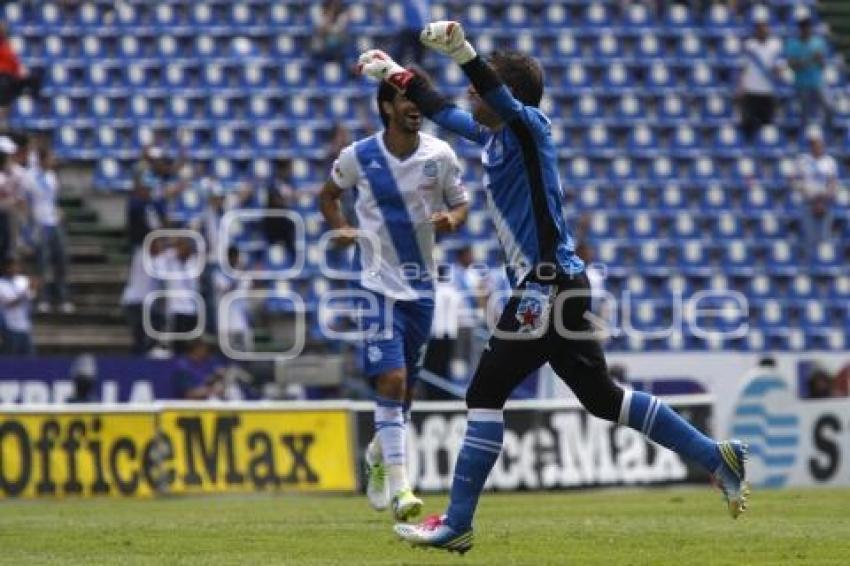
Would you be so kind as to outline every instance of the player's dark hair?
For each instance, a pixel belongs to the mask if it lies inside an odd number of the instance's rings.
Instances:
[[[19,131],[14,131],[9,134],[9,138],[14,142],[17,147],[19,151],[28,149],[29,144],[30,140],[29,136],[25,132]]]
[[[380,118],[385,128],[388,127],[389,121],[389,116],[383,109],[382,102],[392,102],[399,91],[394,86],[386,81],[381,81],[379,84],[377,96],[378,110]]]
[[[392,103],[398,93],[397,89],[387,81],[381,81],[378,88],[377,97],[378,110],[380,118],[385,128],[389,126],[389,117],[384,111],[382,107],[382,102],[388,102]],[[428,85],[432,84],[431,77],[422,69],[414,65],[411,65],[406,68],[417,76],[422,78]]]
[[[528,106],[538,107],[542,99],[544,87],[544,76],[542,68],[536,59],[523,53],[512,50],[497,50],[488,57],[488,62],[500,78],[507,86],[515,98]]]

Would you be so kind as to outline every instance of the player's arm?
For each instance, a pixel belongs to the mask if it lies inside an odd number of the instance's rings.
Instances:
[[[459,160],[453,151],[448,150],[443,163],[443,171],[441,176],[442,196],[449,210],[433,213],[431,220],[437,232],[453,232],[459,229],[466,221],[469,211],[469,195],[463,184]]]
[[[340,199],[344,191],[355,186],[360,176],[354,146],[350,145],[342,150],[333,164],[329,178],[319,191],[319,209],[330,229],[339,231],[334,240],[338,245],[348,245],[356,241],[356,229],[350,225],[341,210]]]
[[[319,209],[325,220],[332,230],[339,230],[339,235],[334,238],[335,242],[340,245],[348,245],[356,241],[356,229],[349,224],[342,213],[340,202],[343,191],[332,179],[328,179],[322,187],[319,193]]]
[[[440,233],[449,233],[457,231],[466,221],[469,211],[469,203],[465,203],[454,206],[448,210],[434,213],[431,217],[431,221],[436,231]]]
[[[359,57],[357,71],[379,81],[385,80],[394,86],[416,105],[424,115],[442,127],[476,143],[484,144],[488,136],[487,129],[475,121],[470,113],[459,109],[434,89],[427,81],[399,65],[383,51],[375,49],[365,52]]]
[[[487,140],[488,133],[485,127],[475,121],[473,117],[469,112],[462,110],[450,102],[433,88],[426,80],[418,76],[414,76],[410,82],[405,92],[405,96],[414,103],[425,116],[442,127],[471,141],[482,144]]]
[[[428,24],[421,33],[420,40],[427,47],[451,57],[459,64],[481,98],[506,122],[521,116],[524,107],[522,103],[513,97],[509,90],[491,67],[476,52],[470,43],[466,41],[464,31],[460,23],[452,21],[441,21]]]

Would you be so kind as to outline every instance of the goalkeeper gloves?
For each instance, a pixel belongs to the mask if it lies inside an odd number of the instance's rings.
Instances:
[[[461,65],[465,64],[474,59],[477,55],[471,44],[466,40],[464,31],[460,23],[452,21],[440,21],[428,24],[420,34],[420,40],[422,44],[429,48],[449,56]]]
[[[413,73],[397,64],[391,57],[381,50],[376,49],[372,49],[360,55],[356,69],[359,74],[362,74],[379,81],[385,80],[392,84],[401,91],[404,91],[409,83],[414,77]]]

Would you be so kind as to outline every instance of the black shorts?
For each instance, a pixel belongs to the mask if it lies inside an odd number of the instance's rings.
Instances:
[[[622,390],[610,380],[604,355],[596,332],[586,315],[590,312],[591,299],[589,282],[586,275],[582,273],[571,276],[560,276],[551,283],[541,282],[525,282],[516,290],[504,309],[496,328],[483,352],[467,393],[467,405],[471,408],[501,409],[513,390],[531,373],[548,361],[556,374],[574,391],[579,399],[592,414],[611,420],[616,419],[622,397]]]

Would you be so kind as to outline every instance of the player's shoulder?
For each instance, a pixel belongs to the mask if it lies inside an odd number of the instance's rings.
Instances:
[[[420,143],[422,148],[427,150],[427,152],[437,157],[453,159],[456,159],[456,154],[454,150],[448,142],[433,135],[424,132],[420,132]]]
[[[339,152],[338,159],[339,162],[347,164],[355,164],[358,160],[358,153],[369,143],[375,141],[375,135],[365,137],[354,141],[346,146]]]

